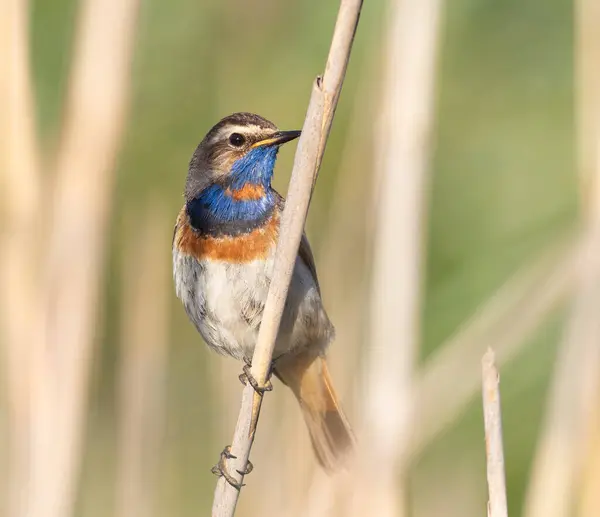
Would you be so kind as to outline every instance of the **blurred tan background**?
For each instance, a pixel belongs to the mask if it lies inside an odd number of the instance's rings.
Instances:
[[[3,85],[3,139],[12,152],[2,180],[3,280],[2,386],[0,402],[0,515],[104,517],[208,515],[215,481],[209,470],[233,434],[242,388],[237,379],[241,365],[209,353],[173,293],[170,262],[172,226],[180,206],[188,161],[197,143],[218,119],[237,110],[257,112],[285,129],[301,128],[314,75],[322,72],[336,17],[338,2],[255,0],[161,1],[71,0],[4,0]],[[453,0],[445,4],[440,22],[424,242],[423,283],[414,439],[406,480],[407,514],[417,517],[486,515],[485,447],[479,386],[479,358],[489,344],[497,349],[501,373],[507,484],[510,515],[534,515],[525,502],[549,400],[557,350],[563,336],[571,269],[563,264],[579,215],[580,176],[576,132],[576,23],[573,3],[554,0]],[[344,87],[307,223],[326,306],[339,334],[331,350],[334,374],[351,420],[358,421],[366,381],[363,376],[370,349],[369,308],[371,250],[378,190],[374,159],[385,57],[386,1],[365,2]],[[241,496],[238,515],[325,515],[335,505],[334,488],[322,492],[306,433],[291,394],[279,384],[266,396],[252,458],[255,467]],[[590,516],[600,505],[591,450],[576,459],[578,480],[569,489],[568,515]],[[26,485],[57,511],[17,513],[29,491],[18,486],[36,460],[41,477]],[[274,186],[285,193],[295,148],[285,146],[279,155]],[[19,77],[17,44],[30,58],[31,97]],[[29,425],[35,444],[24,468],[13,453],[27,441]],[[73,49],[85,39],[85,18],[95,34],[79,54]],[[76,82],[78,57],[95,56]],[[34,131],[27,123],[37,124],[39,152],[27,144]],[[72,463],[55,472],[63,446]],[[585,437],[596,437],[593,419],[588,419]],[[62,230],[49,229],[57,220],[65,223]],[[72,492],[60,497],[52,486]]]

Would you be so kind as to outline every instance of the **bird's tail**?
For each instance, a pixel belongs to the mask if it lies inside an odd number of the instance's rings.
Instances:
[[[329,474],[345,467],[354,448],[354,436],[347,420],[341,408],[328,371],[326,359],[320,355],[308,351],[289,357],[284,357],[278,360],[275,367],[275,373],[285,384],[291,388],[299,403],[308,429],[317,460]]]

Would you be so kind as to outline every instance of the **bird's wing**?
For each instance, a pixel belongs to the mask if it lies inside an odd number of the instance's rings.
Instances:
[[[298,254],[300,258],[305,264],[308,268],[314,280],[316,286],[320,295],[320,288],[314,259],[310,245],[308,239],[303,232],[299,247]]]
[[[303,233],[299,246],[298,255],[305,264],[309,270],[320,295],[320,288],[313,254],[308,240],[305,233]],[[273,191],[276,197],[278,206],[282,213],[285,205],[285,199],[277,191]]]

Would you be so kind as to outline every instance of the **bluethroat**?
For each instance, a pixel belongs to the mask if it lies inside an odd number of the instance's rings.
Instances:
[[[223,119],[212,128],[196,149],[191,159],[184,192],[185,203],[178,216],[173,237],[173,269],[176,292],[183,304],[188,316],[211,349],[249,363],[252,357],[269,287],[284,200],[270,185],[279,146],[298,137],[301,131],[281,131],[271,122],[255,114],[237,113]],[[330,473],[343,465],[353,447],[353,435],[336,395],[326,362],[326,350],[334,335],[334,329],[323,306],[314,260],[307,237],[303,235],[299,248],[292,279],[274,350],[272,371],[294,394],[301,408],[318,462]]]

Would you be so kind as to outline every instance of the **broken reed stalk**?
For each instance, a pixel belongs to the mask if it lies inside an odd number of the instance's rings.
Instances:
[[[273,274],[253,357],[251,373],[259,385],[264,385],[269,374],[273,350],[303,230],[311,196],[323,155],[346,71],[362,5],[362,0],[342,0],[323,77],[317,78],[313,85],[311,97],[294,162],[285,208],[282,216],[280,235],[277,246]],[[248,460],[255,433],[262,397],[249,385],[244,389],[241,407],[231,447],[232,458],[227,463],[227,470],[241,484],[248,464]],[[230,517],[234,515],[240,492],[222,477],[218,480],[215,492],[212,513],[214,517]]]
[[[414,434],[410,452],[413,458],[417,457],[442,430],[451,425],[463,412],[474,394],[480,389],[480,378],[477,367],[485,350],[483,343],[487,343],[496,351],[498,364],[502,365],[513,359],[529,344],[528,338],[570,295],[578,265],[580,240],[570,235],[547,249],[524,265],[495,292],[460,329],[443,344],[424,365],[417,381],[415,427],[420,432]]]
[[[489,348],[482,360],[482,375],[483,383],[482,388],[486,446],[486,455],[488,490],[489,495],[488,504],[488,517],[508,517],[505,474],[502,429],[501,408],[499,382],[499,374],[495,364],[495,353]]]

